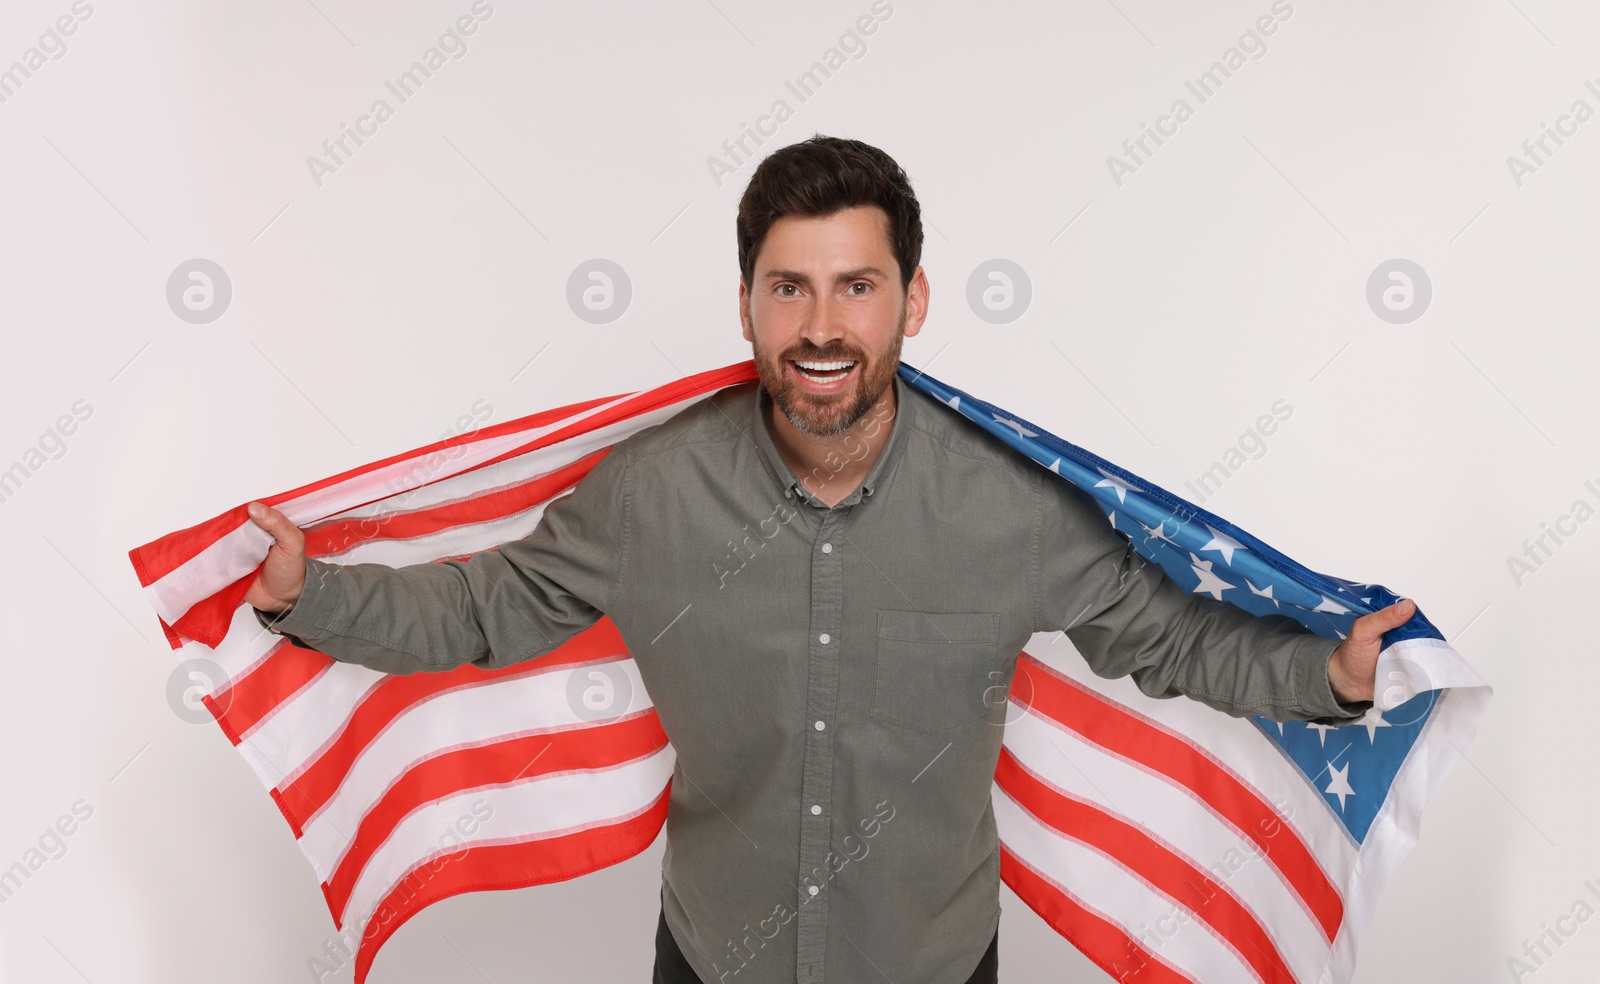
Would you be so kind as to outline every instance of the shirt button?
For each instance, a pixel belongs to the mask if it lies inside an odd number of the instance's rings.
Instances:
[[[810,811],[814,815],[819,815],[822,811],[820,805],[815,804],[811,806]]]
[[[813,885],[808,887],[808,894],[814,896],[818,894],[819,890],[817,886]]]
[[[818,732],[825,730],[825,724],[822,720],[818,720],[814,722],[814,727]]]
[[[821,548],[823,553],[828,554],[832,552],[832,547],[831,543],[824,543]]]
[[[829,634],[824,632],[820,634],[819,638],[819,642],[825,645],[829,643],[831,638]]]

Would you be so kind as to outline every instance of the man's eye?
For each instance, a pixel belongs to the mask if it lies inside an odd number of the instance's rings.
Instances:
[[[866,288],[870,288],[871,285],[866,282],[859,282],[851,284],[851,289],[858,287]]]
[[[791,294],[783,293],[783,292],[794,288],[795,285],[791,284],[782,284],[778,286],[779,292],[784,296],[794,296]]]

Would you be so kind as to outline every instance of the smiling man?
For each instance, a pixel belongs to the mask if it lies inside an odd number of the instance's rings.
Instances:
[[[677,756],[667,816],[654,982],[978,984],[997,981],[1000,861],[991,793],[1005,718],[1004,700],[1022,646],[1033,633],[1062,630],[1098,675],[1131,677],[1151,697],[1189,696],[1227,714],[1347,724],[1369,709],[1381,634],[1411,616],[1409,601],[1358,619],[1343,642],[1312,635],[1287,615],[1261,617],[1177,586],[1108,524],[1093,499],[906,385],[897,375],[902,340],[919,332],[929,309],[919,207],[904,171],[885,153],[861,142],[820,136],[775,152],[758,166],[738,207],[739,311],[760,381],[725,388],[616,444],[571,493],[550,503],[532,534],[466,558],[395,569],[375,564],[333,565],[304,556],[304,536],[277,511],[253,502],[250,514],[276,541],[246,598],[265,625],[329,656],[394,673],[502,666],[545,655],[607,614],[626,643]]]

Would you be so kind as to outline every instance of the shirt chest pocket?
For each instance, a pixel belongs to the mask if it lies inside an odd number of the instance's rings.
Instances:
[[[923,733],[939,732],[990,717],[990,692],[1001,664],[998,655],[1000,619],[997,613],[929,613],[895,610],[878,610],[875,656],[875,677],[871,716],[877,720]]]

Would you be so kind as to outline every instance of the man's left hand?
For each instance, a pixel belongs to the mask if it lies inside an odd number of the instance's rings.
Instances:
[[[1327,665],[1330,687],[1337,700],[1344,703],[1374,700],[1376,666],[1384,633],[1405,623],[1415,613],[1415,603],[1409,599],[1403,599],[1393,605],[1356,619],[1349,633],[1332,655]]]

